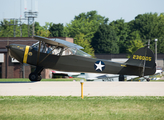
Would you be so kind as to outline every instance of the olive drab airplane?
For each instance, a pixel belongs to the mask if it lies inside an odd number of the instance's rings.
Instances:
[[[83,47],[80,46],[60,39],[51,39],[43,37],[37,36],[32,37],[37,40],[39,41],[31,46],[16,44],[11,44],[7,46],[6,46],[11,57],[17,60],[21,63],[25,63],[31,65],[36,66],[36,68],[34,72],[30,73],[29,78],[32,81],[38,81],[42,80],[41,73],[44,68],[48,68],[60,71],[73,72],[92,73],[120,74],[120,79],[122,75],[134,75],[142,77],[148,75],[152,75],[155,73],[156,69],[155,59],[153,53],[147,46],[139,49],[124,63],[120,63],[114,62],[108,60],[92,58],[91,57],[90,55],[82,51]]]

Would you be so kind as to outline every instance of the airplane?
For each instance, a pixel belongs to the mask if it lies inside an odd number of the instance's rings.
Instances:
[[[35,39],[39,41],[31,46],[18,44],[11,44],[7,46],[6,47],[11,57],[17,60],[21,63],[23,63],[31,65],[36,66],[36,67],[35,71],[30,73],[29,78],[32,81],[38,81],[42,80],[41,73],[44,68],[54,69],[53,70],[69,72],[91,73],[95,73],[118,74],[121,81],[123,79],[123,75],[133,75],[141,77],[154,74],[156,70],[155,58],[153,52],[146,46],[137,50],[125,63],[120,63],[109,61],[110,60],[91,58],[91,56],[80,49],[84,48],[80,46],[70,42],[59,39],[53,39],[37,36],[33,36],[34,40]],[[148,78],[147,81],[149,81]]]
[[[87,82],[88,81],[105,81],[114,82],[118,82],[119,80],[119,75],[117,74],[103,74],[89,73],[82,73],[78,76],[76,77],[81,78],[85,78]],[[125,75],[127,76],[123,76],[126,78],[126,81],[130,81],[136,78],[140,79],[139,78],[138,76]],[[144,76],[144,80],[146,78],[147,79],[150,77],[148,76]]]
[[[81,78],[85,78],[87,82],[88,81],[118,81],[119,79],[118,80],[119,76],[118,74],[104,74],[90,73],[82,73],[78,76],[76,77]]]
[[[74,78],[73,77],[73,76],[77,76],[81,74],[80,73],[74,72],[70,72],[58,71],[55,70],[51,71],[53,75],[60,75],[64,77]]]

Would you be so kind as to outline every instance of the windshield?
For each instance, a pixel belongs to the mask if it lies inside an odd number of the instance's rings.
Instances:
[[[88,54],[81,50],[73,48],[68,48],[69,53],[72,55],[76,55],[88,57],[90,57],[92,56]]]

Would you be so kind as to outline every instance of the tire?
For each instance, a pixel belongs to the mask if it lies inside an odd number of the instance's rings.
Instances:
[[[33,73],[30,73],[29,77],[30,81],[38,81],[38,75],[36,73],[32,72]]]
[[[41,75],[38,75],[37,81],[41,81],[42,77]]]
[[[150,80],[149,78],[146,79],[148,83]]]

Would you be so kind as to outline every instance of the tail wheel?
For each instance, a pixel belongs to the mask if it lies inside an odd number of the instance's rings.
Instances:
[[[149,78],[146,79],[148,83],[150,80]]]

